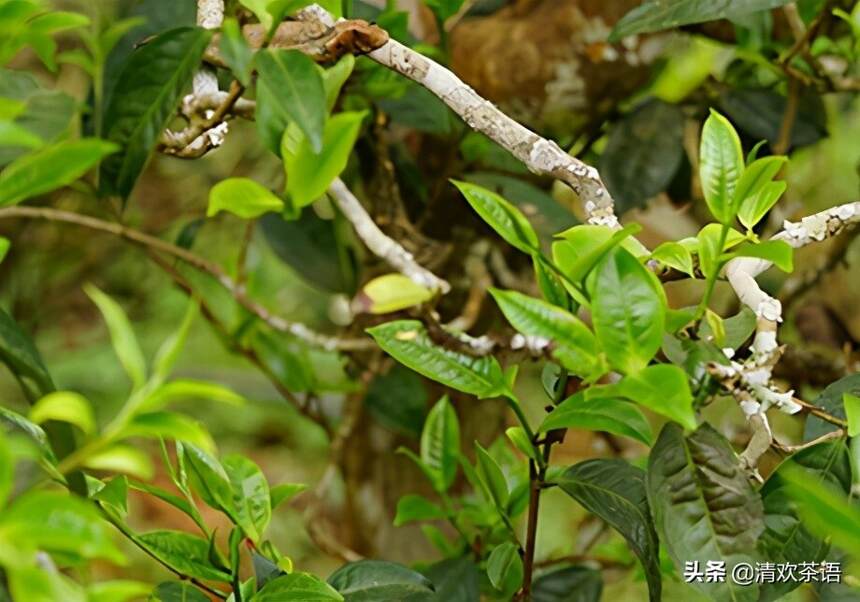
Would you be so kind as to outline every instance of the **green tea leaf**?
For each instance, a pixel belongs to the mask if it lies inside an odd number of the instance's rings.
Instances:
[[[281,212],[284,208],[284,202],[263,186],[249,178],[229,178],[218,183],[210,191],[207,213],[208,218],[222,211],[226,211],[245,219],[254,219],[268,212]]]
[[[105,114],[103,127],[108,139],[122,147],[122,152],[103,162],[101,173],[101,185],[106,192],[128,198],[152,151],[198,67],[212,35],[210,31],[200,28],[178,28],[159,35],[134,52],[125,64],[116,82]]]
[[[41,356],[30,338],[20,327],[9,314],[0,309],[0,359],[10,370],[14,374],[32,381],[38,389],[38,394],[44,395],[54,390],[54,385]]]
[[[136,414],[121,432],[121,437],[143,437],[156,439],[163,438],[194,444],[209,452],[213,452],[215,448],[214,441],[202,424],[186,416],[172,412],[159,411]]]
[[[517,546],[511,542],[505,542],[493,549],[487,561],[487,574],[491,584],[507,598],[517,591],[523,583],[523,564]]]
[[[325,125],[320,147],[317,151],[308,142],[307,137],[302,137],[295,147],[287,141],[289,130],[285,133],[282,151],[287,178],[286,188],[292,208],[296,211],[308,205],[323,195],[331,184],[344,170],[360,131],[361,125],[366,113],[362,112],[342,112],[330,118]]]
[[[562,401],[544,420],[540,427],[540,431],[544,432],[555,429],[571,428],[606,432],[632,438],[650,446],[652,439],[651,428],[645,416],[632,404],[628,402],[604,397],[586,400],[583,393],[578,393]]]
[[[826,387],[811,403],[817,407],[821,408],[833,416],[838,418],[847,419],[844,403],[844,394],[847,393],[856,396],[860,396],[860,374],[856,373],[844,377]],[[827,433],[834,431],[840,427],[810,414],[806,421],[803,438],[806,442],[811,441]]]
[[[468,356],[436,345],[430,338],[421,322],[413,320],[402,320],[390,322],[371,328],[367,331],[384,351],[406,366],[427,377],[452,388],[484,398],[498,396],[506,393],[508,388],[498,361],[493,356],[477,357]]]
[[[423,463],[431,470],[435,477],[433,483],[437,491],[444,492],[452,485],[456,476],[460,446],[460,432],[458,419],[453,407],[450,403],[447,396],[443,396],[433,407],[427,416],[421,436],[420,447],[420,456]]]
[[[457,187],[478,215],[489,225],[507,242],[512,246],[525,253],[532,254],[538,250],[540,245],[538,237],[532,226],[521,212],[512,204],[500,196],[478,185],[466,182],[452,180],[453,184]]]
[[[580,566],[571,566],[548,572],[541,575],[534,581],[532,588],[532,602],[600,602],[603,589],[603,581],[600,571]]]
[[[731,253],[730,257],[752,257],[767,260],[786,272],[793,272],[793,247],[784,241],[778,240],[771,240],[758,243],[745,243],[739,246]]]
[[[270,488],[271,507],[273,512],[282,504],[287,502],[300,493],[304,491],[308,488],[307,485],[299,483],[284,483]]]
[[[259,467],[252,461],[238,454],[231,454],[223,459],[223,467],[229,479],[233,495],[233,507],[238,524],[249,538],[256,543],[259,543],[271,519],[272,505],[268,482]]]
[[[238,21],[234,18],[229,17],[222,23],[219,50],[225,62],[239,82],[246,87],[250,84],[254,55],[242,34]]]
[[[667,266],[694,277],[692,255],[688,249],[679,243],[671,241],[667,241],[656,247],[652,253],[651,258]]]
[[[729,2],[714,2],[710,0],[646,0],[642,4],[625,15],[615,26],[609,38],[609,42],[616,42],[627,36],[679,27],[685,25],[739,16],[788,4],[789,0],[733,0]]]
[[[725,562],[728,576],[737,564],[743,562],[754,564],[756,557],[756,543],[764,528],[764,514],[761,499],[751,485],[739,463],[738,457],[725,438],[705,423],[686,439],[679,424],[669,423],[663,429],[649,456],[647,481],[648,499],[660,539],[679,570],[687,562],[699,561],[703,567],[710,561]],[[716,602],[752,602],[758,599],[759,587],[757,583],[741,586],[728,579],[723,582],[692,582],[692,586]]]
[[[90,402],[82,396],[76,393],[68,391],[51,392],[37,401],[30,410],[29,417],[35,424],[42,424],[48,421],[55,420],[69,423],[78,427],[85,435],[92,435],[96,430],[95,417]]]
[[[500,513],[505,513],[507,506],[510,494],[507,482],[501,468],[496,461],[481,445],[476,442],[477,474]]]
[[[644,368],[657,352],[661,345],[666,317],[666,299],[662,288],[653,275],[632,255],[624,249],[616,248],[595,268],[595,278],[591,288],[592,306],[592,318],[597,338],[611,365],[624,373],[634,373]]]
[[[737,185],[735,192],[734,206],[741,207],[744,201],[757,194],[767,185],[773,183],[772,180],[780,170],[788,161],[787,157],[781,156],[771,156],[755,160],[746,167]]]
[[[70,184],[85,174],[106,156],[116,152],[118,146],[101,140],[91,139],[70,140],[56,143],[21,157],[5,168],[0,174],[0,207],[17,204],[24,200],[49,192]]]
[[[252,602],[342,602],[345,598],[329,584],[317,577],[308,573],[296,572],[278,577],[270,581],[252,598]]]
[[[84,285],[84,291],[97,306],[102,314],[108,328],[114,349],[123,367],[130,378],[135,389],[140,388],[146,380],[146,364],[137,340],[127,316],[119,304],[93,285]]]
[[[648,584],[650,601],[655,602],[661,601],[661,574],[659,564],[659,544],[650,514],[645,485],[645,472],[621,459],[596,459],[585,461],[568,468],[557,480],[558,485],[569,495],[587,509],[605,521],[623,536],[642,564]]]
[[[505,434],[515,447],[521,451],[528,458],[535,461],[539,461],[539,456],[537,450],[530,440],[525,430],[521,427],[510,427],[505,430]]]
[[[513,291],[505,291],[491,288],[490,292],[505,316],[514,328],[526,336],[537,337],[551,343],[552,355],[562,365],[573,373],[586,378],[596,378],[605,370],[598,358],[599,352],[595,336],[579,318],[561,308],[538,299]]]
[[[394,525],[399,526],[413,522],[420,521],[443,519],[447,517],[447,513],[440,507],[424,497],[419,495],[410,494],[402,497],[398,500]]]
[[[209,602],[209,598],[193,585],[185,582],[165,582],[158,585],[152,592],[150,598],[151,602]]]
[[[102,451],[89,456],[84,463],[85,467],[102,471],[127,474],[149,481],[154,475],[154,467],[149,455],[139,448],[122,444],[116,444]]]
[[[843,401],[846,417],[848,424],[848,437],[854,437],[860,435],[860,397],[846,392],[843,396]]]
[[[372,560],[364,560],[346,564],[332,574],[328,579],[328,583],[338,591],[346,602],[394,602],[406,599],[409,595],[420,594],[424,595],[433,593],[433,584],[423,576],[397,563]]]
[[[257,53],[255,61],[259,74],[259,81],[271,94],[266,97],[268,101],[276,104],[271,108],[284,124],[291,122],[296,123],[305,136],[313,153],[318,154],[322,151],[324,142],[323,130],[326,118],[326,99],[323,81],[312,60],[297,50],[269,49]]]
[[[200,579],[224,582],[230,582],[230,575],[220,569],[213,566],[209,559],[209,543],[204,539],[179,531],[160,530],[146,533],[135,538],[154,555],[183,574]]]
[[[759,223],[778,201],[786,190],[788,184],[784,181],[779,181],[775,182],[770,182],[761,187],[758,191],[741,202],[740,208],[738,214],[739,221],[749,230]]]
[[[188,475],[193,488],[205,503],[216,510],[220,510],[232,518],[236,515],[233,510],[233,490],[230,478],[224,468],[219,461],[194,445],[188,444],[182,444],[183,456],[187,461]]]
[[[700,152],[700,177],[705,198],[712,215],[723,224],[731,223],[737,212],[737,205],[735,201],[735,193],[739,181],[744,173],[744,160],[740,140],[734,128],[728,120],[717,112],[712,111],[703,128]]]

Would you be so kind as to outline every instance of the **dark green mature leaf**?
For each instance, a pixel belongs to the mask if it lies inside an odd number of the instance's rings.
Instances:
[[[719,107],[737,124],[738,128],[756,140],[767,139],[771,146],[779,139],[782,121],[787,105],[787,98],[770,89],[756,90],[731,89],[722,94]],[[828,134],[826,110],[819,94],[814,92],[802,94],[799,102],[797,118],[792,130],[791,141],[792,148],[814,144]]]
[[[39,394],[46,394],[54,389],[54,384],[37,349],[30,338],[8,314],[0,308],[0,359],[10,370],[14,374],[27,379],[31,379],[36,386]]]
[[[508,243],[524,253],[531,254],[539,249],[539,238],[530,223],[516,207],[500,196],[480,186],[466,182],[452,180],[453,184],[458,188],[472,207],[485,222],[489,225]]]
[[[592,306],[592,317],[597,338],[611,365],[624,373],[634,373],[644,368],[655,355],[661,344],[664,329],[666,310],[665,292],[655,278],[634,256],[624,249],[615,247],[595,268],[596,276],[591,288]]]
[[[501,544],[493,549],[487,561],[487,575],[492,585],[501,592],[504,598],[508,598],[512,595],[521,587],[523,579],[523,564],[517,545],[509,541]]]
[[[249,459],[239,454],[231,454],[223,459],[223,467],[229,479],[233,494],[233,507],[238,524],[249,538],[256,543],[260,541],[271,519],[271,511],[272,507],[268,482],[259,467]]]
[[[860,374],[856,373],[845,377],[826,387],[812,403],[832,415],[842,419],[846,418],[843,399],[845,392],[860,397]],[[838,427],[817,417],[808,416],[804,431],[804,441],[811,441],[829,432],[835,431]]]
[[[430,469],[434,476],[433,483],[437,491],[446,491],[453,483],[456,476],[460,446],[460,431],[457,415],[447,396],[443,396],[433,407],[427,416],[421,436],[420,447],[420,457],[424,464]]]
[[[562,365],[570,371],[582,377],[597,378],[604,369],[598,357],[599,352],[595,336],[579,318],[559,307],[538,299],[513,291],[504,291],[497,289],[489,290],[505,316],[514,328],[525,335],[544,339],[552,343],[552,355]]]
[[[557,480],[558,485],[569,495],[589,511],[603,519],[624,537],[642,564],[648,582],[650,601],[657,602],[661,599],[661,575],[659,565],[659,546],[657,536],[651,519],[645,485],[646,472],[620,459],[593,459],[569,467]]]
[[[550,430],[562,428],[569,428],[599,431],[630,437],[647,445],[651,445],[652,435],[651,428],[645,416],[630,402],[607,398],[586,400],[581,392],[561,402],[545,419],[539,429],[544,432]]]
[[[600,602],[603,586],[603,581],[600,571],[588,568],[576,566],[571,566],[546,573],[537,578],[532,585],[532,602]]]
[[[209,602],[209,598],[202,593],[199,589],[189,583],[176,581],[178,582],[165,582],[158,585],[152,592],[150,596],[150,602]]]
[[[435,590],[434,594],[420,594],[407,598],[405,602],[478,602],[480,597],[479,590],[479,571],[474,561],[468,555],[460,558],[452,558],[444,560],[432,565],[423,571],[426,577],[433,583]]]
[[[737,132],[728,120],[713,110],[702,130],[699,173],[706,202],[712,215],[721,223],[730,224],[738,210],[735,200],[735,192],[745,169],[743,152]]]
[[[420,436],[425,419],[428,395],[420,376],[402,365],[396,364],[388,373],[378,376],[373,380],[364,399],[365,405],[373,417],[384,426],[397,432],[416,437]]]
[[[432,583],[424,576],[404,566],[390,562],[370,560],[363,560],[344,565],[328,578],[328,583],[342,594],[346,602],[400,602],[408,596],[415,594],[431,594],[434,589]]]
[[[617,204],[619,214],[633,208],[642,206],[647,200],[668,188],[684,157],[683,138],[684,115],[679,107],[656,99],[642,105],[615,124],[610,133],[609,138],[598,165],[602,177]]]
[[[0,207],[17,204],[24,200],[49,192],[70,184],[82,176],[104,158],[117,150],[116,145],[97,139],[80,139],[63,141],[22,156],[6,167],[0,174]]]
[[[122,146],[122,152],[104,162],[101,173],[103,191],[126,198],[130,194],[152,151],[198,66],[212,33],[201,28],[178,28],[162,34],[151,40],[129,58],[118,78],[105,114],[104,129],[108,139]]]
[[[175,568],[182,573],[199,579],[230,582],[230,575],[222,570],[213,566],[209,559],[209,542],[204,539],[179,531],[160,530],[146,533],[135,538],[152,553],[167,564]]]
[[[770,476],[760,491],[764,506],[765,528],[758,543],[759,554],[769,562],[782,563],[822,562],[830,547],[828,542],[812,534],[804,525],[790,496],[783,476],[786,470],[796,468],[804,471],[810,481],[822,483],[848,494],[851,486],[851,466],[848,448],[842,440],[822,443],[800,451],[782,463]],[[777,600],[801,584],[793,581],[781,581],[774,583],[762,583],[759,602],[768,602]]]
[[[250,79],[254,55],[241,33],[238,21],[233,18],[226,18],[222,26],[219,50],[226,63],[238,81],[247,87],[250,83]]]
[[[608,40],[614,42],[631,35],[650,32],[713,20],[738,17],[753,12],[770,9],[787,4],[791,0],[646,0],[643,4],[626,14],[615,26]]]
[[[724,561],[729,575],[736,564],[743,562],[755,564],[757,539],[764,529],[764,514],[761,500],[748,481],[729,442],[709,425],[704,424],[685,440],[681,426],[670,422],[663,429],[649,456],[647,482],[648,498],[658,532],[677,568],[682,569],[686,562],[698,561],[703,568],[710,561]],[[740,586],[729,579],[721,583],[692,582],[693,586],[716,602],[752,602],[758,599],[758,585]]]
[[[316,576],[306,573],[297,572],[281,576],[268,582],[251,600],[255,602],[340,602],[345,598],[327,583]]]
[[[273,214],[264,215],[260,221],[266,240],[281,260],[285,262],[310,284],[326,291],[353,294],[357,286],[356,269],[354,256],[338,242],[335,221],[320,218],[314,211],[304,211],[296,221],[285,221],[281,216]]]
[[[420,131],[442,136],[450,134],[454,127],[459,125],[456,115],[436,96],[424,87],[410,82],[404,94],[398,97],[381,99],[378,104],[390,117],[392,122]]]
[[[255,60],[259,75],[259,82],[267,89],[266,102],[275,104],[267,109],[285,126],[290,122],[296,123],[308,139],[313,152],[319,153],[323,145],[323,132],[326,116],[326,98],[322,77],[311,59],[297,50],[269,49],[258,53]]]
[[[476,358],[436,345],[430,338],[421,322],[414,320],[403,320],[390,322],[371,328],[367,331],[384,351],[406,366],[427,377],[452,388],[484,398],[504,395],[509,389],[498,361],[492,356]]]

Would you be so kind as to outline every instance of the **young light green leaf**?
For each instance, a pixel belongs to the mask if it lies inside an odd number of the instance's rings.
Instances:
[[[92,435],[96,430],[95,417],[90,402],[82,396],[76,393],[68,391],[51,392],[37,401],[30,410],[29,417],[35,424],[42,424],[48,421],[55,420],[69,423],[78,427],[85,435]]]
[[[433,593],[433,584],[422,575],[404,566],[395,563],[375,560],[363,560],[346,564],[333,573],[328,579],[328,583],[343,595],[345,602],[367,602],[381,600],[405,600],[414,595],[426,596]]]
[[[142,437],[156,439],[160,438],[180,441],[193,444],[210,453],[214,453],[215,444],[211,436],[202,424],[186,416],[172,412],[157,411],[136,414],[121,432],[120,437]]]
[[[12,489],[14,481],[14,477],[15,459],[12,454],[7,438],[6,432],[0,429],[0,511],[4,508],[9,494]]]
[[[493,502],[500,513],[504,513],[508,502],[510,493],[506,479],[500,467],[496,461],[481,445],[476,442],[477,475],[490,495]]]
[[[476,358],[436,345],[430,338],[421,322],[413,320],[403,320],[390,322],[371,328],[367,331],[384,351],[406,366],[427,377],[452,388],[484,398],[493,397],[505,394],[508,388],[498,361],[492,356]]]
[[[506,435],[516,448],[520,450],[526,457],[537,462],[539,458],[538,452],[525,431],[522,427],[509,427],[505,432]]]
[[[652,259],[658,261],[667,266],[694,277],[693,268],[693,261],[691,252],[682,244],[672,241],[667,241],[655,248],[651,255]]]
[[[186,499],[178,496],[164,489],[147,483],[129,480],[128,484],[131,489],[149,494],[177,509],[195,521],[198,525],[202,526],[197,509]]]
[[[342,112],[330,118],[325,125],[320,150],[315,150],[309,143],[307,137],[302,137],[296,145],[288,141],[290,129],[285,132],[282,152],[287,178],[286,190],[293,210],[298,210],[323,196],[333,180],[343,172],[361,128],[361,123],[367,113],[363,112]]]
[[[522,584],[523,576],[523,564],[516,545],[511,542],[505,542],[493,549],[487,561],[487,575],[493,587],[502,592],[504,597],[509,597],[519,589]]]
[[[620,245],[626,249],[637,258],[648,255],[647,250],[631,236],[642,230],[639,224],[629,224],[619,230],[613,230],[605,226],[585,225],[575,226],[557,235],[565,241],[553,244],[553,252],[555,261],[569,279],[575,282],[581,282],[588,276],[595,267],[611,250]]]
[[[401,526],[408,523],[419,521],[443,519],[447,517],[447,513],[437,505],[422,496],[411,494],[400,498],[397,505],[396,515],[394,521],[394,526]]]
[[[443,396],[432,408],[426,418],[420,441],[420,456],[422,461],[432,472],[435,478],[433,483],[436,490],[443,493],[452,485],[456,475],[460,445],[459,439],[460,435],[459,423],[456,413],[447,396]]]
[[[10,249],[11,243],[8,238],[0,236],[0,261],[1,263],[8,253],[9,249]]]
[[[604,397],[586,400],[583,393],[577,393],[560,403],[544,420],[539,429],[542,433],[553,429],[570,428],[606,432],[632,438],[650,446],[652,439],[651,428],[645,416],[630,402]]]
[[[592,318],[597,338],[611,365],[624,373],[634,373],[644,368],[660,348],[663,336],[666,314],[666,303],[665,294],[659,282],[634,256],[624,249],[615,247],[595,269],[595,277],[591,287],[592,309]]]
[[[327,108],[330,112],[334,107],[337,101],[341,89],[353,71],[356,60],[353,54],[347,53],[342,56],[334,65],[322,71],[322,74],[326,97]]]
[[[87,589],[87,602],[127,602],[130,600],[141,599],[151,592],[151,584],[136,581],[126,580],[111,580],[92,584]],[[194,598],[190,597],[184,602],[200,602],[200,598]]]
[[[467,182],[451,180],[453,184],[457,187],[478,215],[489,225],[507,242],[512,246],[525,253],[532,254],[539,250],[540,243],[536,233],[531,225],[519,209],[499,195],[480,186]]]
[[[126,476],[122,475],[113,478],[106,482],[102,488],[92,495],[92,498],[111,506],[124,515],[128,512],[128,480]]]
[[[213,566],[209,559],[209,542],[204,539],[179,531],[160,530],[147,533],[136,537],[136,540],[155,556],[185,575],[199,579],[226,582],[230,582],[230,575],[222,570]]]
[[[139,409],[150,411],[158,410],[173,402],[184,400],[197,399],[207,401],[215,401],[238,406],[245,405],[246,399],[221,384],[185,379],[180,379],[169,382],[161,386],[146,398]]]
[[[86,139],[62,141],[25,155],[8,165],[0,174],[0,207],[17,204],[24,200],[49,192],[70,184],[82,176],[104,158],[118,150],[117,145],[97,139]]]
[[[787,157],[781,156],[771,156],[756,160],[745,168],[743,174],[738,182],[735,192],[734,205],[739,208],[744,201],[757,194],[767,185],[771,183],[773,179],[780,170],[787,162]]]
[[[238,525],[242,528],[246,536],[256,543],[259,543],[271,519],[271,500],[268,482],[259,467],[252,461],[239,454],[231,454],[223,459],[223,467],[229,479],[233,494],[233,506]]]
[[[127,198],[158,140],[198,67],[212,35],[210,31],[200,28],[178,28],[159,35],[145,44],[131,55],[119,75],[105,113],[103,127],[108,139],[122,146],[122,152],[111,157],[102,164],[101,185],[106,192]]]
[[[416,283],[410,278],[401,274],[394,273],[377,277],[368,282],[353,302],[353,306],[356,310],[363,311],[373,314],[383,314],[397,311],[418,305],[427,301],[433,297],[432,291]]]
[[[759,243],[745,243],[736,248],[730,255],[730,257],[751,257],[763,259],[771,262],[785,272],[791,272],[793,269],[793,247],[784,241],[778,240],[771,240]]]
[[[723,319],[717,314],[708,308],[705,313],[705,318],[708,325],[715,344],[720,348],[724,348],[726,345],[726,329]]]
[[[153,379],[162,382],[169,376],[184,346],[193,323],[199,312],[198,302],[194,299],[189,299],[187,309],[179,328],[168,336],[159,348],[153,361]]]
[[[324,86],[320,75],[311,59],[297,50],[284,50],[268,49],[257,53],[255,62],[259,73],[260,82],[272,93],[266,98],[275,103],[273,110],[280,115],[285,125],[292,120],[304,133],[313,154],[318,154],[322,151],[324,143],[323,131],[326,117],[326,102]]]
[[[744,172],[744,160],[740,140],[734,128],[728,120],[717,112],[712,111],[703,128],[700,153],[700,177],[705,198],[712,215],[723,224],[728,224],[733,220],[737,210],[735,202],[735,192],[739,181]]]
[[[258,593],[251,598],[251,602],[340,602],[344,600],[343,596],[330,585],[319,578],[308,573],[294,572],[275,578],[264,585]]]
[[[271,507],[273,512],[282,504],[287,502],[300,493],[304,491],[308,488],[307,485],[299,483],[284,483],[270,488]]]
[[[563,308],[568,305],[568,296],[565,288],[562,282],[550,266],[547,260],[542,255],[536,254],[533,257],[533,264],[536,280],[540,289],[543,299],[549,303]]]
[[[846,392],[843,396],[843,401],[846,417],[848,424],[848,437],[855,437],[860,436],[860,397]]]
[[[738,214],[739,221],[749,230],[759,223],[764,216],[769,212],[782,196],[787,187],[786,181],[768,182],[754,194],[742,201],[740,207]]]
[[[229,17],[222,24],[219,48],[221,55],[237,80],[246,88],[250,83],[251,73],[254,56],[241,32],[239,23],[235,18]]]
[[[26,128],[12,121],[0,118],[0,147],[22,147],[28,149],[35,149],[40,147],[45,143],[41,138]]]
[[[697,235],[698,244],[699,266],[706,279],[714,277],[722,266],[721,257],[724,251],[737,245],[744,241],[745,237],[734,229],[729,229],[725,244],[720,248],[722,225],[713,223],[703,227]],[[726,257],[722,257],[723,262]]]
[[[659,543],[650,514],[645,485],[645,472],[621,459],[594,459],[585,461],[570,467],[556,480],[561,489],[588,510],[605,521],[623,536],[642,564],[646,577],[651,602],[659,602],[661,598],[661,573],[659,563]]]
[[[515,329],[526,336],[535,337],[552,343],[552,355],[562,365],[570,371],[585,378],[597,378],[603,371],[603,366],[598,357],[599,351],[595,336],[579,318],[561,308],[538,299],[513,291],[490,289],[491,293],[505,316]]]
[[[627,375],[619,383],[593,387],[586,391],[586,400],[593,400],[620,396],[634,401],[655,412],[678,422],[688,429],[696,429],[696,420],[692,405],[693,400],[686,374],[680,367],[668,364],[659,364],[649,366],[636,373]]]
[[[119,304],[93,285],[88,284],[84,286],[84,291],[97,306],[102,314],[107,325],[116,354],[132,382],[135,389],[142,387],[146,379],[146,364],[137,340],[127,316]]]
[[[87,468],[115,473],[122,473],[137,477],[144,480],[151,480],[154,474],[154,469],[152,461],[148,455],[140,449],[129,445],[117,444],[88,457],[84,463]]]
[[[283,201],[266,188],[249,178],[241,177],[224,179],[214,186],[210,192],[207,213],[208,218],[222,211],[226,211],[245,219],[254,219],[267,212],[281,212],[284,208]]]
[[[182,444],[183,456],[187,461],[188,474],[192,487],[206,504],[215,509],[220,510],[232,518],[236,517],[233,508],[233,492],[231,482],[224,468],[218,460],[199,448],[191,444]]]

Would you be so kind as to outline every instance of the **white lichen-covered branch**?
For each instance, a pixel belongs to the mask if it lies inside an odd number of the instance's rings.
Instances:
[[[413,255],[384,233],[375,223],[355,196],[341,179],[335,178],[328,190],[329,194],[342,213],[353,226],[357,234],[370,251],[417,284],[431,290],[447,293],[451,288],[448,282],[438,277],[430,271],[418,264]]]
[[[802,407],[793,397],[794,391],[780,392],[771,385],[772,370],[782,354],[777,339],[778,324],[783,320],[781,303],[762,290],[755,278],[773,265],[770,261],[754,258],[737,258],[728,263],[725,272],[728,280],[740,300],[756,313],[757,326],[750,357],[742,363],[733,360],[729,366],[713,366],[712,371],[739,402],[753,428],[753,437],[741,458],[752,469],[773,440],[765,411],[774,406],[789,414],[800,412]],[[772,238],[787,243],[796,249],[835,236],[849,226],[860,222],[860,201],[834,207],[804,218],[798,222],[785,222],[783,231]]]

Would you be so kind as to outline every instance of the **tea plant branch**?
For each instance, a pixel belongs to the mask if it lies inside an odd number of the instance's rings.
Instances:
[[[446,67],[390,38],[385,44],[368,53],[369,58],[425,87],[463,119],[470,128],[484,134],[510,152],[535,174],[551,176],[562,181],[575,191],[583,204],[590,224],[619,227],[614,211],[614,202],[595,168],[568,154],[553,141],[543,138],[508,116],[478,94]],[[330,27],[335,27],[334,19],[318,5],[312,5],[301,12],[300,17],[306,21],[316,20]]]
[[[249,297],[243,287],[236,283],[220,266],[201,257],[187,250],[155,237],[115,222],[110,222],[82,214],[49,208],[17,206],[0,209],[0,219],[17,218],[40,219],[55,222],[68,223],[111,234],[145,248],[172,256],[195,268],[212,276],[240,305],[276,331],[288,333],[314,346],[333,351],[360,351],[375,348],[371,339],[344,339],[316,332],[304,324],[287,320],[272,313],[256,301]]]
[[[336,178],[328,188],[329,194],[344,216],[353,226],[358,236],[370,251],[417,284],[431,290],[446,293],[450,291],[450,284],[419,264],[412,255],[398,243],[384,233],[375,223],[359,201],[340,178]]]

